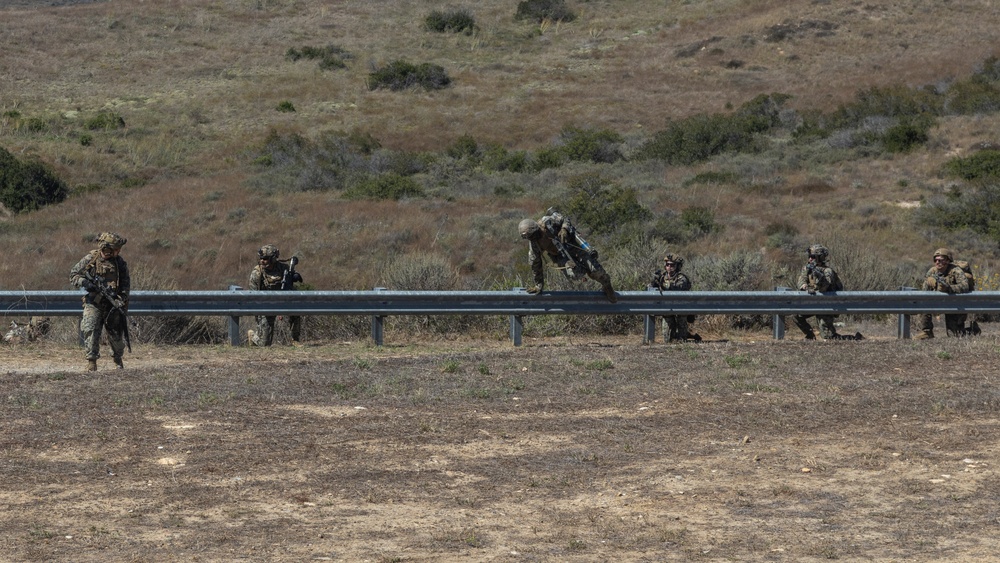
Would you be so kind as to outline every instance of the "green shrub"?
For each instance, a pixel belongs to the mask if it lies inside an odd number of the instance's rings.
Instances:
[[[919,209],[915,216],[918,222],[954,231],[966,229],[979,234],[987,236],[994,241],[1000,242],[1000,183],[984,183],[979,188],[967,193],[955,190],[946,198],[932,202]]]
[[[1000,150],[989,149],[977,152],[967,157],[951,159],[944,164],[944,170],[948,175],[956,176],[968,181],[1000,179]]]
[[[126,125],[124,119],[119,115],[115,113],[102,111],[96,115],[86,120],[84,124],[85,128],[89,130],[108,130],[124,128]]]
[[[423,63],[418,66],[405,61],[397,60],[381,68],[375,70],[369,74],[367,85],[370,91],[382,88],[387,88],[393,91],[399,91],[415,86],[420,86],[429,90],[442,89],[448,86],[451,81],[443,67],[429,63]]]
[[[780,108],[789,96],[782,94],[761,95],[748,102],[733,114],[697,115],[671,123],[665,130],[659,132],[639,150],[640,157],[664,160],[670,164],[689,165],[725,152],[746,152],[757,148],[756,139],[758,134],[763,133],[780,124]]]
[[[921,116],[901,118],[896,124],[890,127],[879,139],[888,152],[901,153],[908,152],[927,143],[929,139],[929,130],[934,126],[934,120],[925,114]]]
[[[966,79],[960,80],[951,85],[945,94],[944,106],[949,113],[963,114],[991,113],[1000,111],[1000,60],[996,57],[989,57],[984,62],[981,69]]]
[[[47,205],[61,202],[65,200],[69,192],[67,185],[60,179],[43,163],[35,161],[21,162],[5,149],[0,148],[0,203],[10,211],[16,213],[36,210]]]
[[[466,9],[452,9],[445,12],[434,10],[425,18],[424,25],[426,30],[442,33],[446,32],[457,33],[463,32],[467,34],[472,34],[476,28],[475,20],[472,14]]]
[[[573,127],[567,127],[560,133],[560,139],[562,144],[561,149],[568,159],[574,161],[586,161],[598,163],[612,163],[622,159],[622,155],[619,146],[623,141],[622,135],[609,130],[584,129]]]
[[[276,110],[280,112],[296,112],[295,108],[292,102],[286,100],[281,102],[276,106]]]
[[[355,199],[398,200],[405,197],[421,197],[425,194],[423,188],[412,178],[393,173],[386,173],[371,177],[365,178],[344,191],[343,196],[348,199]]]
[[[566,212],[593,234],[613,233],[623,226],[650,219],[652,212],[638,201],[635,189],[621,187],[610,183],[598,173],[586,173],[570,179],[568,186],[573,194],[569,199],[566,206]]]
[[[532,20],[540,23],[545,20],[568,22],[574,20],[576,16],[566,5],[564,0],[525,0],[518,3],[517,10],[515,16],[515,20]]]
[[[491,144],[481,150],[480,163],[484,171],[489,172],[505,171],[514,172],[522,172],[527,169],[528,157],[526,151],[509,151],[501,145],[497,144]]]
[[[289,48],[285,55],[288,60],[297,61],[304,58],[311,60],[319,60],[319,68],[322,70],[332,70],[346,68],[346,64],[345,59],[350,59],[350,54],[345,50],[337,46],[331,45],[324,47],[315,47],[305,46],[300,49],[293,48]]]
[[[714,214],[709,208],[698,206],[692,206],[682,211],[680,218],[684,226],[696,237],[722,231],[722,226],[715,222]]]
[[[566,160],[566,155],[559,147],[547,147],[541,149],[536,152],[532,161],[532,170],[539,171],[552,168],[557,168],[563,165]]]
[[[446,154],[450,157],[455,159],[470,158],[475,158],[479,156],[479,148],[478,144],[472,136],[468,135],[463,135],[456,140],[451,146],[446,149]]]
[[[684,270],[697,276],[697,290],[702,291],[756,291],[774,289],[770,286],[770,276],[764,264],[763,256],[759,253],[738,251],[724,257],[712,256],[703,256],[692,258]]]

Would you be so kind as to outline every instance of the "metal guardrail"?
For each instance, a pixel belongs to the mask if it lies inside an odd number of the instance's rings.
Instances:
[[[697,292],[621,291],[617,303],[609,303],[600,292],[551,292],[535,296],[526,294],[520,287],[512,291],[319,291],[269,292],[243,291],[236,287],[227,291],[132,291],[128,313],[137,316],[225,316],[230,318],[229,337],[233,344],[240,344],[239,317],[265,315],[363,315],[372,317],[372,338],[378,345],[384,342],[384,317],[400,315],[506,315],[510,317],[512,343],[520,346],[524,315],[640,315],[645,317],[644,338],[647,343],[655,339],[655,315],[774,315],[774,338],[784,338],[783,316],[801,314],[899,314],[899,338],[909,338],[909,315],[923,313],[1000,313],[1000,292],[979,292],[957,295],[921,291],[843,292],[810,295],[805,292],[783,289],[767,292]],[[81,291],[0,291],[0,316],[72,316],[81,314]]]

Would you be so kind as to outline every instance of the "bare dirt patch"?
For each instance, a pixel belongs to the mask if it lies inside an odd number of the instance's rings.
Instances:
[[[375,348],[357,344],[320,344],[301,349],[143,348],[127,358],[127,370],[82,374],[79,350],[51,344],[8,349],[0,375],[0,479],[0,549],[9,560],[139,561],[248,559],[265,561],[594,560],[989,560],[1000,550],[997,356],[998,342],[995,335],[974,340],[819,342],[755,340],[648,346],[613,339],[531,340],[518,349],[502,343],[455,342]]]

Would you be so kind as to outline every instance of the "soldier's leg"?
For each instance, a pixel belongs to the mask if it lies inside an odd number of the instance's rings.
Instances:
[[[261,330],[259,338],[262,346],[271,346],[273,342],[275,324],[276,320],[276,316],[265,316],[263,322],[259,325]]]
[[[105,328],[107,335],[109,344],[113,353],[114,363],[119,367],[123,367],[122,359],[126,346],[124,339],[125,322],[125,317],[116,310],[111,310],[105,320]]]
[[[808,322],[809,315],[794,315],[794,321],[795,325],[800,329],[807,339],[811,339],[815,338],[812,326]]]
[[[675,323],[677,338],[682,341],[689,339],[688,323],[687,316],[683,315],[675,316]]]
[[[589,272],[589,276],[594,280],[601,284],[605,295],[612,303],[617,302],[617,296],[615,293],[611,280],[610,275],[606,273],[600,265],[593,261],[591,261],[591,265],[595,267]]]
[[[84,304],[83,309],[83,315],[80,324],[80,329],[83,336],[86,359],[96,361],[100,356],[100,339],[103,331],[104,313],[96,306],[89,304]]]
[[[302,316],[289,316],[289,323],[292,341],[295,342],[299,342],[301,336]]]
[[[818,322],[821,336],[825,339],[832,339],[837,337],[837,335],[834,323],[835,316],[831,315],[817,315]]]
[[[925,333],[933,334],[933,316],[930,314],[924,314],[919,316],[918,323],[918,328]]]
[[[674,320],[675,316],[663,316],[662,319],[662,328],[663,338],[664,342],[670,342],[674,337],[675,331]]]

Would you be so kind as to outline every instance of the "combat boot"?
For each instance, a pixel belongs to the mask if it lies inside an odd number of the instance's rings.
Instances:
[[[117,369],[124,369],[122,357],[120,356],[116,356],[112,358]]]
[[[617,303],[618,299],[614,289],[610,282],[605,285],[603,285],[603,289],[604,293],[608,300],[612,303]]]
[[[932,329],[924,330],[920,333],[913,338],[916,340],[934,339],[934,334]]]
[[[96,359],[90,359],[89,361],[88,359],[88,364],[86,370],[89,371],[97,371],[97,364]]]

